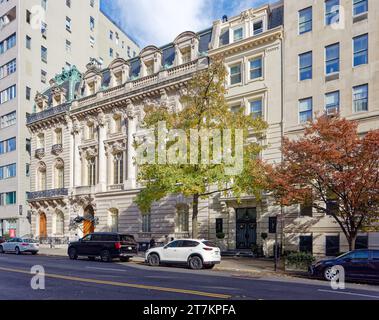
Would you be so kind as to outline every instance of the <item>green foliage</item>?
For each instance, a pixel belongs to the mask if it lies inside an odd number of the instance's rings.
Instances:
[[[286,257],[286,260],[288,264],[298,267],[309,267],[314,261],[315,263],[315,259],[312,254],[303,252],[291,252],[293,253],[289,253]]]
[[[226,237],[225,233],[221,232],[219,233],[217,233],[216,236],[218,239],[225,239],[225,235]]]
[[[187,164],[158,164],[159,152],[158,142],[156,145],[155,164],[147,164],[139,165],[138,181],[145,186],[137,197],[136,202],[142,212],[148,212],[152,204],[171,194],[181,194],[187,197],[207,198],[211,193],[219,192],[225,193],[231,190],[237,197],[244,193],[253,194],[259,199],[265,179],[264,171],[258,158],[263,147],[260,143],[249,141],[248,138],[255,137],[258,142],[268,126],[262,119],[258,119],[245,115],[243,110],[237,113],[231,112],[225,98],[226,91],[225,82],[227,71],[222,61],[214,61],[206,70],[196,73],[187,85],[180,100],[182,107],[179,111],[173,112],[164,106],[150,105],[145,106],[145,115],[143,129],[154,128],[155,137],[158,141],[158,122],[165,121],[168,130],[175,129],[180,129],[185,132],[189,146],[190,130],[210,130],[217,129],[222,131],[229,128],[234,136],[236,128],[243,131],[243,169],[239,174],[231,176],[226,173],[230,165],[224,161],[220,163],[201,163],[201,150],[199,145],[198,164],[190,164],[190,147],[187,148]],[[167,142],[166,151],[175,144],[178,140]],[[212,146],[210,141],[209,158],[213,159]]]

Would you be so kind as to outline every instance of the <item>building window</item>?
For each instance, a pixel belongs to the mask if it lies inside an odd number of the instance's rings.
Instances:
[[[326,236],[326,256],[338,256],[340,252],[340,237],[338,236]]]
[[[96,184],[96,158],[92,158],[87,160],[88,170],[88,186],[95,186]]]
[[[114,52],[112,48],[109,49],[109,54],[112,59],[114,55]]]
[[[366,34],[354,38],[353,41],[353,48],[354,52],[353,63],[354,66],[360,66],[358,65],[368,64],[368,35]]]
[[[368,249],[368,237],[367,235],[365,236],[357,236],[356,241],[355,249],[357,250],[364,249]]]
[[[28,10],[26,10],[26,21],[29,25],[31,22],[31,12]]]
[[[1,117],[0,120],[0,127],[1,129],[9,127],[16,124],[16,111],[15,111]]]
[[[188,232],[189,230],[189,210],[187,205],[180,205],[177,209],[177,232]]]
[[[37,171],[37,187],[38,191],[43,191],[47,189],[46,186],[46,166],[44,163],[40,163],[39,167]]]
[[[41,0],[41,4],[42,8],[46,11],[47,9],[47,0]]]
[[[47,82],[47,78],[46,80],[47,76],[47,72],[43,70],[41,70],[41,82],[45,84]]]
[[[368,0],[353,0],[353,15],[355,16],[368,12]]]
[[[339,72],[340,68],[340,47],[339,43],[325,47],[326,55],[326,73],[327,75]]]
[[[45,22],[41,22],[41,34],[44,39],[48,38],[47,37],[47,24]]]
[[[66,17],[65,26],[66,26],[66,30],[70,32],[71,32],[71,19],[68,17]]]
[[[232,85],[236,84],[241,83],[242,79],[241,68],[241,64],[240,64],[230,67],[230,84]]]
[[[233,32],[233,42],[235,42],[239,41],[243,39],[243,29],[241,26],[240,28],[234,29]]]
[[[313,252],[313,237],[311,236],[300,236],[299,239],[299,251],[301,252],[308,253],[312,254]]]
[[[263,59],[262,57],[258,57],[251,60],[250,61],[250,79],[252,80],[260,78],[263,76]]]
[[[42,133],[38,135],[37,138],[37,149],[44,149],[45,147],[45,137],[43,133]]]
[[[339,0],[326,0],[325,3],[325,23],[326,25],[330,25],[335,23],[339,23],[339,11],[340,9],[339,4],[340,6]]]
[[[301,204],[300,207],[300,216],[303,217],[312,217],[313,215],[313,209],[312,205],[308,204]]]
[[[7,192],[5,198],[5,205],[12,205],[16,204],[16,192]]]
[[[2,79],[16,72],[17,67],[16,60],[17,59],[13,59],[13,60],[0,67],[0,79]]]
[[[299,101],[299,123],[302,124],[303,124],[309,121],[312,121],[313,117],[313,99],[311,98],[307,98]]]
[[[9,165],[0,167],[0,180],[8,179],[16,177],[16,164],[13,164]]]
[[[63,129],[59,128],[55,130],[54,135],[54,143],[57,145],[62,145],[63,143],[63,139],[62,139],[63,137],[62,130]]]
[[[91,15],[90,20],[90,30],[93,31],[95,27],[95,20]]]
[[[71,42],[68,40],[66,40],[65,45],[66,52],[70,53],[71,51]]]
[[[312,62],[313,56],[312,52],[308,52],[299,55],[299,80],[301,81],[309,79],[312,79],[313,74],[312,69]]]
[[[46,63],[47,63],[47,48],[43,46],[41,46],[41,60]]]
[[[95,127],[93,123],[91,123],[87,125],[87,140],[91,140],[95,139]]]
[[[303,34],[312,31],[312,20],[313,18],[312,7],[310,7],[299,11],[299,34]]]
[[[216,235],[222,233],[223,233],[223,219],[221,218],[216,218]]]
[[[16,85],[14,85],[0,92],[0,104],[6,103],[7,102],[16,98]]]
[[[254,23],[253,24],[253,35],[257,35],[263,33],[263,21],[258,21]]]
[[[58,161],[55,166],[55,187],[56,189],[60,189],[64,188],[64,166],[63,161]]]
[[[0,42],[0,54],[2,54],[14,47],[16,44],[16,35],[15,33],[13,34],[4,40]]]
[[[116,115],[114,118],[114,133],[121,133],[122,129],[122,117],[120,115]],[[120,82],[119,84],[121,84]]]
[[[336,114],[339,112],[340,102],[340,92],[338,91],[334,91],[336,92],[327,93],[325,96],[325,109],[327,114]]]
[[[31,88],[27,87],[26,88],[26,100],[30,101],[31,97]]]
[[[95,43],[95,38],[92,36],[90,36],[90,43],[91,47],[94,47]]]
[[[121,184],[122,184],[124,179],[123,174],[123,166],[124,160],[123,162],[124,157],[123,156],[123,152],[117,153],[119,154],[114,155],[114,185]]]
[[[251,116],[255,119],[262,118],[263,116],[263,103],[262,99],[258,99],[260,100],[255,100],[250,102],[250,112]]]
[[[112,232],[116,232],[117,234],[119,227],[118,229],[119,221],[119,213],[118,209],[110,209],[109,212],[109,231]]]
[[[64,214],[60,211],[58,211],[55,216],[55,234],[58,235],[64,235]]]
[[[71,0],[66,0],[66,6],[70,8],[71,8]]]
[[[95,0],[90,0],[90,6],[93,7],[94,7],[95,3]]]
[[[151,213],[147,213],[142,215],[142,232],[149,233],[151,232]]]
[[[26,47],[27,49],[31,49],[31,37],[30,36],[26,36]]]
[[[109,39],[112,40],[113,40],[113,31],[110,31],[109,34]]]
[[[368,86],[367,84],[359,86],[353,87],[353,111],[357,113],[357,112],[361,112],[368,111]]]

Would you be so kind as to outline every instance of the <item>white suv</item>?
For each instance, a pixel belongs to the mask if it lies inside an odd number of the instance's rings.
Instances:
[[[221,256],[220,249],[211,242],[206,240],[184,239],[173,241],[163,247],[155,247],[148,250],[145,256],[145,261],[151,266],[158,266],[161,264],[187,264],[192,269],[198,270],[203,268],[208,269],[212,269],[215,265],[221,263]]]

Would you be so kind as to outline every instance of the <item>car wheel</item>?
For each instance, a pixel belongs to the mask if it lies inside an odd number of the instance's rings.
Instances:
[[[20,249],[18,248],[20,247],[16,247],[15,249],[15,253],[16,255],[20,255],[21,253]]]
[[[130,257],[123,257],[119,259],[121,260],[119,261],[124,262],[129,262],[130,261]]]
[[[213,264],[209,264],[211,265],[206,265],[205,264],[204,269],[212,269],[216,266]]]
[[[112,258],[111,259],[110,252],[107,250],[103,250],[101,253],[101,261],[104,262],[111,262]]]
[[[194,257],[190,257],[189,262],[189,267],[194,270],[199,270],[203,268],[203,262],[201,258],[202,257],[196,256],[192,256]]]
[[[156,254],[150,254],[148,257],[148,262],[150,266],[159,266],[160,264],[160,259],[158,255]]]
[[[0,254],[1,254],[5,253],[3,248],[4,247],[0,246]]]
[[[324,271],[323,273],[324,277],[324,279],[328,281],[332,281],[335,280],[337,275],[338,275],[338,271],[332,267],[327,267]]]
[[[77,260],[78,256],[77,254],[77,250],[74,248],[70,248],[68,252],[69,258],[72,260]]]

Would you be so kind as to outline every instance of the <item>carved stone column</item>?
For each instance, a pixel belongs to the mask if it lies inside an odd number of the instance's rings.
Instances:
[[[137,125],[138,121],[137,114],[133,108],[133,104],[129,104],[127,113],[128,123],[128,127],[127,150],[127,172],[125,184],[125,189],[132,189],[136,188],[136,166],[134,163],[136,155],[136,151],[134,145],[134,135],[137,131]]]
[[[107,185],[107,162],[106,151],[104,141],[106,140],[107,136],[106,121],[104,113],[101,110],[98,116],[98,118],[99,138],[98,136],[99,154],[98,163],[98,172],[99,176],[97,188],[97,192],[102,192],[106,191]]]
[[[80,151],[79,146],[81,141],[80,138],[80,129],[78,121],[74,121],[72,128],[70,143],[72,143],[73,147],[71,150],[73,150],[72,163],[71,171],[72,169],[73,174],[70,175],[70,187],[80,187],[82,184],[82,167]]]

